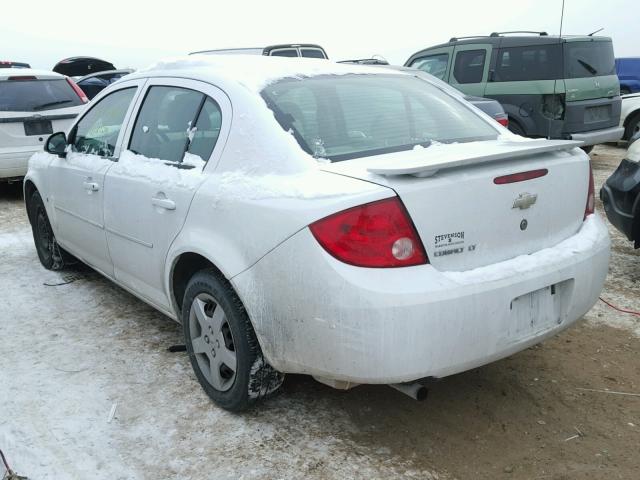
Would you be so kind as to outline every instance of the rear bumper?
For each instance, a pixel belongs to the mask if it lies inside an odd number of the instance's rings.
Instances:
[[[568,134],[571,140],[583,141],[583,146],[589,146],[609,142],[616,142],[621,139],[624,133],[624,128],[620,127],[612,127],[606,129]]]
[[[35,153],[42,151],[41,147],[31,150],[24,150],[7,152],[0,151],[0,179],[3,179],[15,177],[22,177],[26,174],[30,157]]]
[[[266,357],[274,367],[284,372],[300,373],[357,383],[399,383],[430,377],[442,377],[470,369],[513,354],[565,329],[585,314],[597,300],[608,270],[609,240],[607,226],[595,215],[586,220],[578,233],[552,248],[466,272],[439,272],[430,265],[395,269],[364,269],[343,264],[324,252],[306,228],[275,249],[251,268],[233,278],[232,282],[247,309]],[[532,310],[533,298],[544,298],[535,315]]]

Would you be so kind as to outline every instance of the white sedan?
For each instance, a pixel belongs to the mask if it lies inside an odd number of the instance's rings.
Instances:
[[[46,139],[51,133],[69,128],[75,118],[88,100],[80,88],[70,79],[54,72],[27,68],[0,69],[0,182],[22,177],[26,173],[28,161],[33,153],[42,150]]]
[[[597,300],[609,266],[609,239],[606,226],[594,212],[593,182],[589,159],[572,141],[521,140],[456,96],[411,73],[313,60],[252,57],[193,57],[161,63],[149,70],[130,75],[101,92],[66,135],[60,132],[49,137],[46,153],[34,155],[23,187],[38,256],[46,268],[59,269],[76,257],[170,317],[182,323],[188,353],[199,382],[210,397],[225,409],[241,410],[277,389],[285,373],[304,373],[339,389],[363,383],[390,384],[416,398],[424,396],[424,383],[508,356],[563,330],[584,315]]]

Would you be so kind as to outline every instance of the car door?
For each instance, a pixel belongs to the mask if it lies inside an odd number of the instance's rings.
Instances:
[[[453,52],[453,47],[444,47],[431,50],[410,60],[408,67],[419,69],[436,77],[441,80],[448,82],[449,80],[450,68]]]
[[[124,131],[123,125],[134,104],[134,99],[142,81],[124,83],[116,90],[103,97],[88,110],[70,131],[68,139],[69,146],[65,158],[56,157],[50,164],[47,172],[50,187],[49,198],[53,205],[55,234],[61,245],[90,265],[108,276],[113,276],[113,268],[108,252],[104,227],[103,204],[103,185],[106,172],[117,158]]]
[[[231,106],[228,99],[221,91],[206,83],[188,80],[163,78],[150,80],[138,103],[136,117],[128,126],[126,147],[117,163],[108,171],[105,183],[105,223],[110,254],[114,265],[114,273],[117,280],[158,307],[169,309],[169,300],[164,288],[164,269],[168,249],[184,224],[193,195],[205,178],[203,170],[206,161],[217,161],[224,142],[218,139],[225,138],[229,128]]]
[[[471,45],[463,45],[455,47],[449,82],[454,87],[468,95],[483,96],[486,85],[489,67],[491,52],[491,45],[485,44],[475,44]]]

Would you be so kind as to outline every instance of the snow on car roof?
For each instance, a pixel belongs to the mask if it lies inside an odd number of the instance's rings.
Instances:
[[[48,70],[39,69],[23,68],[10,68],[4,69],[0,69],[0,80],[5,80],[9,77],[16,76],[34,76],[38,79],[59,79],[64,78],[64,76],[55,72]]]
[[[378,68],[364,65],[340,64],[323,59],[236,55],[189,55],[191,56],[164,60],[134,75],[145,77],[157,75],[162,76],[168,76],[175,75],[208,81],[223,80],[240,83],[255,92],[259,92],[267,85],[283,78],[301,78],[322,75],[367,74],[406,74],[399,71],[382,71]]]

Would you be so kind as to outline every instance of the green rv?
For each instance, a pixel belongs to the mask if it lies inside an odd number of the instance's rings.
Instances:
[[[509,128],[515,133],[530,137],[582,140],[587,151],[595,144],[619,140],[624,132],[619,126],[621,104],[619,83],[616,73],[612,41],[609,37],[589,36],[551,36],[544,32],[500,32],[486,36],[453,38],[447,43],[428,48],[414,54],[406,61],[405,66],[420,69],[441,79],[467,94],[493,98],[501,103],[509,117]]]

